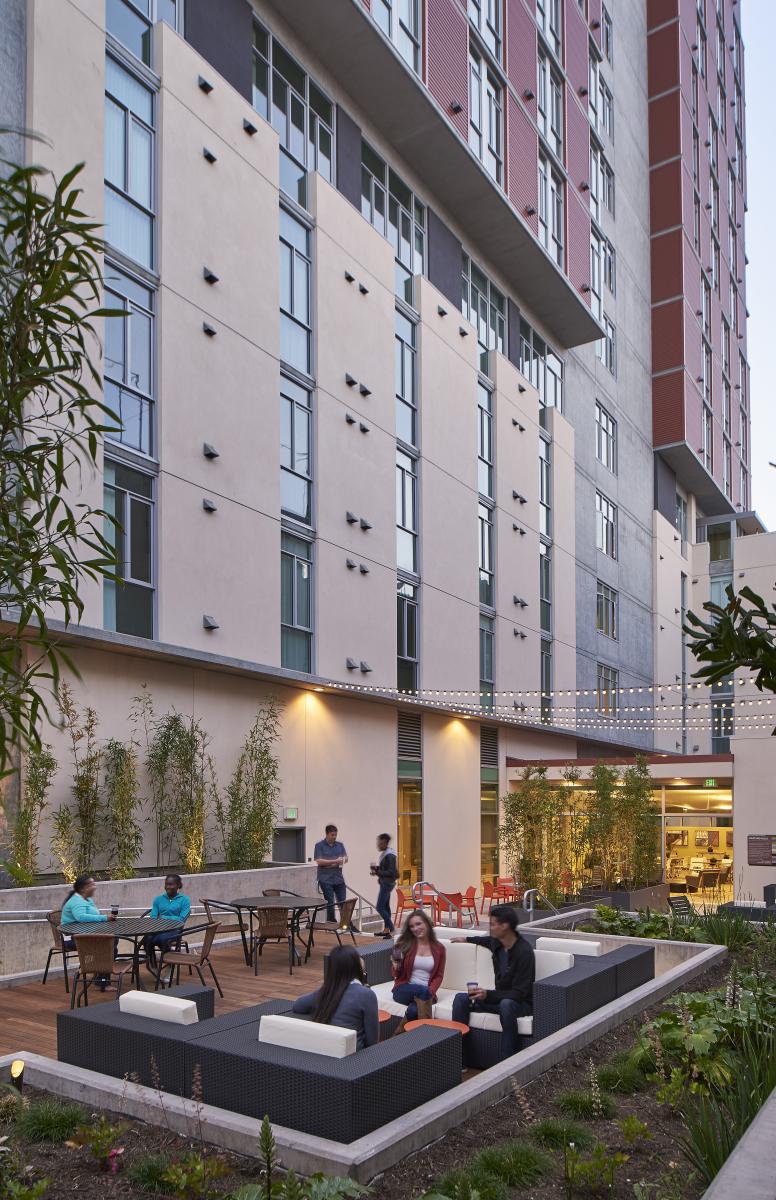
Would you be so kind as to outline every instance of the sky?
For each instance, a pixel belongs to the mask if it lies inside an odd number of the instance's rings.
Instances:
[[[747,272],[748,350],[751,372],[750,390],[752,418],[751,456],[752,460],[752,504],[769,530],[776,530],[776,469],[768,465],[770,460],[776,462],[776,282],[776,93],[774,87],[774,69],[776,62],[776,0],[740,0],[742,33],[745,49],[745,77],[748,207],[746,218],[746,249],[750,264]]]

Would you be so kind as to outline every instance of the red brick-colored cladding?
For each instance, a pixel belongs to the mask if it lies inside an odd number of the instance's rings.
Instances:
[[[426,31],[428,50],[428,72],[427,85],[449,120],[464,138],[468,140],[468,47],[469,41],[468,26],[465,16],[454,0],[427,0]],[[453,112],[450,106],[455,103],[461,106],[459,113]]]
[[[506,63],[508,79],[530,115],[535,121],[537,114],[536,88],[537,84],[537,30],[534,18],[522,0],[506,0]],[[526,92],[531,92],[531,97],[526,96]]]
[[[565,0],[565,62],[569,88],[580,100],[586,111],[588,104],[587,93],[589,73],[589,36],[584,17],[576,0]]]
[[[515,208],[534,233],[538,235],[538,136],[535,126],[509,92],[507,116],[508,150],[508,196]]]
[[[567,271],[570,282],[589,304],[590,298],[590,250],[591,218],[588,204],[572,192],[567,196],[568,242],[568,252]]]

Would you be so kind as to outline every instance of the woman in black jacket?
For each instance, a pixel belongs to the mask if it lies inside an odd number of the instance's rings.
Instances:
[[[376,845],[379,852],[379,857],[376,863],[371,864],[371,873],[378,879],[379,887],[376,909],[384,922],[384,929],[374,936],[387,938],[392,937],[395,928],[391,918],[391,896],[398,878],[398,868],[396,854],[390,847],[391,838],[389,834],[383,833],[377,837]]]

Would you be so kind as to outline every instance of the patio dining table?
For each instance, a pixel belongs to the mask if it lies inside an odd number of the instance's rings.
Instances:
[[[92,936],[101,936],[132,941],[132,976],[138,989],[145,990],[140,975],[140,949],[143,939],[149,935],[172,932],[178,930],[182,933],[185,925],[185,920],[141,917],[137,918],[119,918],[114,921],[71,923],[58,926],[60,931],[65,937]]]
[[[281,895],[272,896],[243,897],[227,901],[232,908],[248,913],[250,934],[249,943],[249,953],[246,957],[246,964],[250,966],[257,951],[253,941],[254,914],[260,909],[286,909],[289,915],[289,924],[295,956],[305,963],[309,960],[312,946],[314,929],[317,912],[327,904],[321,895],[305,896]],[[301,920],[307,912],[311,913],[307,941],[301,934]],[[297,940],[306,949],[303,961],[296,947]]]

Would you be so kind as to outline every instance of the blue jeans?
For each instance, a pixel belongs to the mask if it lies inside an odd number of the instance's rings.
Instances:
[[[471,1002],[468,994],[458,993],[453,1000],[452,1020],[469,1025],[471,1012],[491,1013],[499,1015],[502,1030],[501,1037],[500,1056],[502,1060],[516,1054],[518,1049],[517,1017],[530,1015],[532,1010],[530,1004],[509,999],[490,1004],[482,1001]]]
[[[392,994],[395,1001],[401,1004],[406,1004],[406,1020],[411,1021],[417,1019],[417,1008],[414,1002],[416,998],[424,1000],[432,1000],[432,994],[427,986],[411,983],[394,985]]]
[[[375,906],[378,913],[383,919],[385,928],[390,932],[394,932],[394,925],[391,918],[391,896],[394,886],[393,884],[382,882],[379,885],[378,898]]]
[[[152,957],[157,949],[163,953],[179,942],[182,936],[182,930],[147,935],[143,940],[143,946],[148,956]]]
[[[338,904],[342,905],[346,898],[346,886],[344,881],[336,883],[328,882],[320,880],[319,887],[327,903],[327,911],[326,918],[329,922],[337,920],[334,905],[335,897]]]

